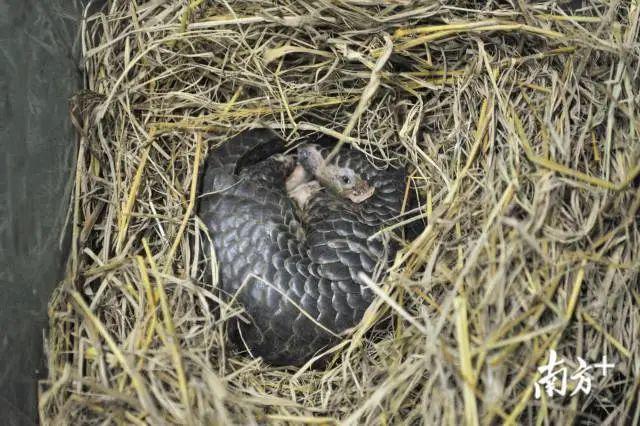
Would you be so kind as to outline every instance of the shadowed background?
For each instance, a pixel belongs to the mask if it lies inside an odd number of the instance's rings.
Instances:
[[[68,99],[82,82],[76,57],[77,24],[82,11],[75,0],[0,0],[0,384],[0,410],[5,425],[34,424],[37,420],[37,380],[45,376],[42,339],[47,323],[47,303],[53,287],[62,276],[65,252],[60,242],[71,190],[69,177],[75,154],[75,138],[68,119]]]

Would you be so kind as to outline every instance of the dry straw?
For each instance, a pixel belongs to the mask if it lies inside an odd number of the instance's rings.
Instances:
[[[398,0],[178,1],[111,1],[102,12],[86,17],[81,36],[88,91],[74,98],[72,111],[80,138],[70,219],[73,241],[68,273],[51,300],[48,345],[49,379],[41,384],[40,415],[44,424],[300,424],[496,424],[606,424],[640,422],[640,290],[638,285],[640,260],[640,120],[639,4],[635,1],[587,1],[588,7],[571,10],[554,2],[494,1],[443,2]],[[378,296],[361,323],[333,352],[326,370],[274,368],[230,348],[224,335],[227,319],[243,314],[239,306],[220,301],[202,262],[206,229],[194,214],[198,173],[206,151],[250,126],[271,126],[293,143],[306,131],[329,134],[379,160],[411,165],[411,190],[418,193],[421,207],[406,214],[404,222],[426,219],[427,226],[414,241],[404,241],[386,281],[368,281]],[[594,364],[604,356],[616,366],[606,377],[594,370],[590,394],[534,398],[534,384],[552,348],[564,358],[571,373],[580,357]]]

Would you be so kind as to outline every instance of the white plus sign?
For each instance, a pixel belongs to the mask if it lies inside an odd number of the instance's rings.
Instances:
[[[594,364],[594,368],[601,368],[602,370],[602,375],[606,377],[607,371],[609,368],[613,369],[615,365],[616,364],[611,363],[607,363],[607,357],[605,354],[602,359],[602,361],[603,362]]]

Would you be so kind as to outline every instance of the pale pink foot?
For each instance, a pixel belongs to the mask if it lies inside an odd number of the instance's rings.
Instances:
[[[288,191],[289,195],[298,205],[303,210],[309,200],[315,193],[321,189],[321,186],[319,182],[314,180],[299,185],[290,191]]]
[[[309,174],[301,165],[297,165],[293,171],[289,176],[286,181],[286,189],[289,193],[297,187],[310,180]]]

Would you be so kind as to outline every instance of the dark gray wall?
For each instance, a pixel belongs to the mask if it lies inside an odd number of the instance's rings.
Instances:
[[[42,337],[47,324],[46,309],[51,290],[62,276],[65,252],[58,244],[70,194],[69,179],[75,151],[75,138],[68,121],[68,99],[80,84],[80,75],[72,46],[77,37],[77,25],[80,9],[74,0],[0,0],[0,423],[11,425],[34,424],[37,420],[37,381],[44,373]]]

